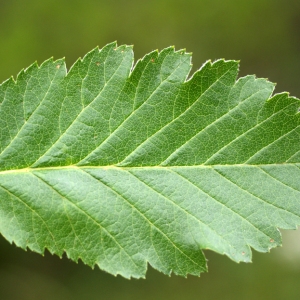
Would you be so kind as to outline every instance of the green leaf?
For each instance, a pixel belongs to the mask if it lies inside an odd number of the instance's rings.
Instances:
[[[144,277],[148,263],[165,274],[197,275],[206,270],[206,260],[201,249],[209,249],[225,255],[238,262],[251,260],[251,247],[263,253],[282,243],[278,228],[295,229],[300,222],[300,101],[285,93],[272,96],[274,85],[266,80],[248,76],[236,80],[239,62],[219,60],[206,63],[188,79],[191,66],[191,55],[182,51],[175,51],[172,47],[150,53],[133,65],[133,48],[112,43],[101,49],[95,49],[74,64],[67,74],[64,60],[47,60],[39,67],[35,64],[20,72],[16,81],[9,79],[0,86],[0,231],[5,238],[20,247],[43,253],[45,249],[60,256],[64,253],[75,262],[79,259],[91,266],[97,265],[109,273],[126,277]]]

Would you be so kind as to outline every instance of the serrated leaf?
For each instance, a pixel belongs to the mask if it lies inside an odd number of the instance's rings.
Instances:
[[[74,64],[67,74],[64,60],[48,60],[39,67],[34,64],[19,74],[16,83],[12,78],[0,85],[0,230],[3,236],[20,247],[43,253],[45,248],[60,256],[65,252],[74,261],[80,260],[91,266],[97,265],[109,273],[126,277],[144,277],[148,263],[165,274],[197,275],[206,270],[206,260],[201,249],[211,249],[238,262],[251,260],[251,248],[264,253],[282,242],[278,228],[295,229],[300,222],[300,101],[285,93],[272,96],[274,85],[266,80],[248,76],[236,80],[238,69],[237,61],[208,61],[190,79],[191,55],[182,51],[176,51],[171,47],[159,52],[151,52],[133,66],[133,52],[130,46],[117,47],[114,42],[101,49],[95,49]]]

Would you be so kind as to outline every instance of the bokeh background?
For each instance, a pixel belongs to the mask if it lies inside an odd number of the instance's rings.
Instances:
[[[66,57],[68,67],[96,46],[101,47],[110,42],[117,40],[119,44],[133,44],[136,60],[152,50],[174,45],[177,49],[186,48],[188,52],[193,52],[193,71],[197,69],[208,59],[216,59],[220,58],[241,60],[240,75],[255,74],[277,83],[276,92],[289,91],[291,95],[300,97],[300,0],[251,0],[247,1],[231,0],[97,0],[73,1],[59,0],[28,1],[16,0],[0,0],[0,82],[16,74],[37,60],[39,64],[49,57],[59,58]],[[300,231],[283,232],[283,248],[274,249],[270,254],[253,253],[254,264],[236,264],[226,257],[206,251],[209,262],[209,273],[203,274],[200,278],[190,276],[186,279],[173,275],[169,277],[161,274],[149,267],[146,280],[128,280],[106,274],[97,268],[93,270],[79,262],[79,264],[45,253],[45,257],[18,249],[0,237],[0,299],[6,300],[65,299],[63,300],[92,299],[229,299],[300,299]]]

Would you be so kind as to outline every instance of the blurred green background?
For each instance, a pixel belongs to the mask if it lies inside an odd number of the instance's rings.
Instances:
[[[101,47],[110,42],[117,40],[119,44],[134,44],[136,60],[152,50],[174,45],[177,49],[186,48],[188,52],[193,52],[193,71],[197,69],[208,59],[224,58],[241,60],[240,76],[252,73],[278,83],[275,92],[289,91],[291,95],[300,97],[300,0],[255,0],[249,1],[227,0],[157,0],[153,1],[123,0],[87,0],[83,1],[49,0],[38,1],[0,0],[0,83],[12,75],[15,77],[20,70],[27,67],[36,60],[40,63],[52,56],[56,58],[66,57],[68,67],[97,45]],[[175,276],[167,277],[150,268],[146,280],[127,280],[109,275],[96,268],[92,270],[81,263],[77,265],[66,258],[60,259],[47,253],[44,257],[19,249],[0,238],[0,299],[6,300],[65,299],[175,299],[300,299],[300,235],[298,230],[283,233],[283,248],[272,250],[271,254],[253,253],[254,264],[237,264],[222,256],[207,251],[210,271],[199,278],[190,276],[186,279]]]

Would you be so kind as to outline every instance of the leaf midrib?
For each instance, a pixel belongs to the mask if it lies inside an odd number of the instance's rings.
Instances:
[[[22,173],[39,171],[64,170],[70,169],[77,170],[88,169],[111,170],[109,169],[118,170],[125,170],[144,169],[148,169],[152,170],[157,169],[163,169],[167,170],[168,169],[199,168],[203,169],[218,168],[222,167],[226,168],[239,167],[241,168],[246,167],[259,167],[282,166],[296,166],[300,164],[295,163],[291,163],[281,162],[283,163],[261,164],[219,164],[203,165],[205,164],[184,166],[179,165],[175,166],[174,165],[170,166],[164,166],[160,165],[152,166],[135,166],[125,167],[113,165],[99,166],[92,166],[88,165],[84,166],[71,165],[67,166],[55,166],[35,168],[30,168],[30,167],[19,169],[8,170],[4,170],[0,171],[0,176],[2,175],[14,173]]]

